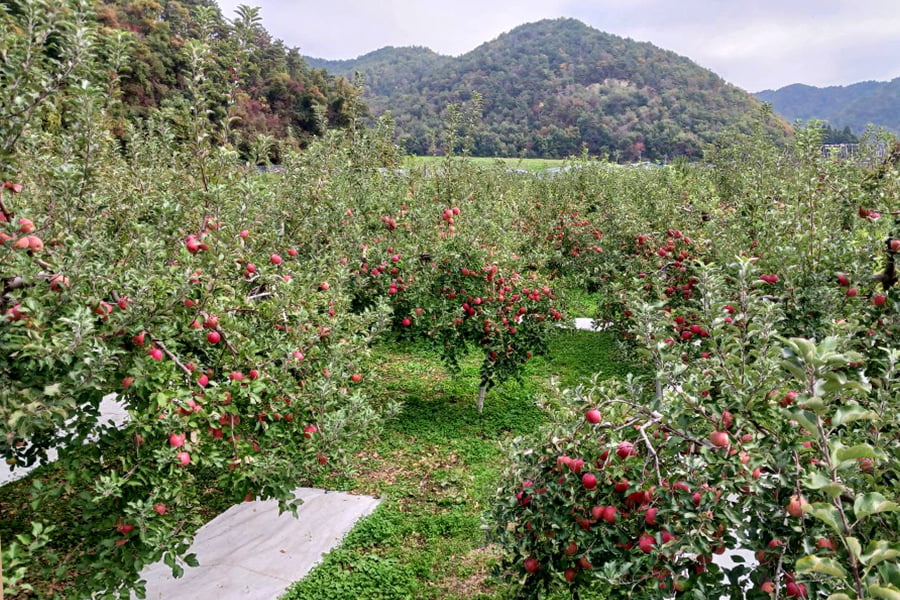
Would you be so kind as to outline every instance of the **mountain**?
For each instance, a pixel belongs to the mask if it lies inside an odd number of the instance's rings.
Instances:
[[[833,86],[821,88],[800,84],[794,84],[775,90],[765,90],[754,94],[758,99],[772,104],[773,109],[779,114],[790,121],[797,120],[819,119],[827,122],[835,128],[850,127],[854,133],[861,134],[870,123],[900,134],[900,77],[888,82],[867,81],[845,86]]]
[[[298,146],[323,132],[326,126],[341,127],[349,123],[358,91],[344,79],[307,65],[296,50],[273,38],[261,25],[260,9],[241,5],[232,19],[224,18],[214,0],[95,0],[98,45],[102,50],[97,57],[99,62],[108,61],[116,48],[123,54],[122,67],[104,66],[104,71],[121,72],[121,121],[141,122],[151,113],[163,107],[183,109],[197,93],[190,87],[199,85],[207,101],[206,111],[245,156],[253,154],[259,140],[281,139]],[[201,70],[192,84],[192,60]]]
[[[703,146],[730,125],[747,132],[760,115],[761,102],[684,57],[651,45],[602,32],[573,19],[554,19],[523,25],[459,57],[441,56],[426,48],[384,48],[351,61],[327,61],[305,57],[308,64],[351,78],[357,71],[365,78],[364,98],[375,117],[389,111],[395,120],[400,141],[410,153],[427,154],[442,150],[439,135],[445,125],[446,105],[468,102],[476,91],[483,97],[483,120],[474,138],[474,155],[562,157],[581,153],[584,144],[591,153],[629,160],[701,154]],[[776,135],[784,136],[789,127],[774,120],[767,125]]]

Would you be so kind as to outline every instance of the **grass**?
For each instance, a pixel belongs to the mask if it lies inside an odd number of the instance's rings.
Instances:
[[[306,578],[294,584],[282,598],[286,600],[395,599],[487,600],[501,597],[504,589],[488,575],[498,560],[498,550],[486,546],[481,521],[506,457],[505,447],[510,438],[534,432],[549,417],[539,406],[538,400],[555,382],[565,387],[579,384],[598,372],[604,377],[623,373],[623,365],[617,362],[614,342],[607,333],[561,330],[552,338],[550,358],[534,361],[523,382],[509,382],[489,393],[482,416],[475,411],[478,363],[474,353],[464,364],[460,377],[449,378],[435,358],[417,348],[385,346],[378,349],[382,366],[376,387],[384,394],[403,401],[403,411],[388,425],[379,440],[355,456],[350,475],[333,474],[315,483],[323,487],[379,496],[385,499],[375,513],[358,523],[339,548],[331,552]]]
[[[501,597],[503,589],[489,575],[499,553],[485,544],[481,520],[506,459],[506,445],[511,438],[535,432],[550,416],[545,411],[552,387],[571,387],[587,381],[597,372],[602,377],[625,374],[611,335],[603,333],[561,329],[551,337],[549,356],[533,360],[522,382],[510,381],[488,393],[483,414],[476,413],[479,354],[474,352],[463,362],[461,374],[450,378],[434,354],[422,347],[403,344],[383,344],[374,348],[381,368],[369,379],[373,392],[403,402],[403,411],[385,426],[383,434],[351,458],[349,469],[324,475],[312,484],[325,488],[383,497],[384,501],[376,512],[356,525],[340,547],[328,554],[319,566],[286,593],[285,600],[400,599],[491,599]],[[46,481],[64,477],[60,467],[51,464],[16,482],[0,487],[0,539],[9,540],[13,534],[28,531],[35,516],[29,506],[31,484],[34,479]],[[64,531],[73,515],[65,496],[41,507],[40,521]],[[205,500],[203,520],[211,519],[228,507],[228,499],[211,488]],[[81,541],[60,536],[49,550],[64,556]],[[58,582],[40,582],[58,590],[66,584],[64,576]]]

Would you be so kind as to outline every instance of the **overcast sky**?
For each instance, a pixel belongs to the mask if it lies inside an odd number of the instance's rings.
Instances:
[[[886,81],[900,76],[900,0],[454,0],[217,0],[225,16],[231,19],[238,4],[259,5],[265,29],[305,55],[329,59],[353,58],[385,46],[426,46],[442,54],[460,55],[523,23],[554,17],[575,17],[600,30],[642,41],[682,54],[750,92],[797,83],[821,86],[847,84],[865,80]]]

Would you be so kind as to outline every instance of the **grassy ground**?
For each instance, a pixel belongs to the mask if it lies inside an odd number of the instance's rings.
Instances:
[[[381,439],[355,457],[352,476],[330,476],[315,483],[324,487],[380,496],[385,500],[374,514],[360,522],[341,545],[304,579],[296,584],[284,595],[285,600],[398,599],[498,599],[504,591],[488,576],[497,559],[497,551],[485,545],[481,519],[505,459],[504,447],[510,438],[534,432],[549,415],[541,407],[551,386],[569,387],[588,380],[596,371],[605,376],[623,373],[625,366],[616,362],[616,349],[608,334],[580,331],[562,331],[552,339],[550,359],[535,361],[523,383],[510,382],[488,394],[483,415],[476,414],[477,363],[474,356],[464,364],[461,377],[448,378],[438,362],[426,352],[397,346],[379,348],[382,365],[377,388],[405,403],[402,413],[387,426]]]
[[[626,366],[616,361],[617,352],[609,334],[561,329],[551,340],[549,358],[533,360],[523,382],[509,382],[487,394],[484,413],[477,414],[475,406],[478,377],[478,353],[471,354],[458,377],[449,377],[436,357],[426,349],[404,345],[382,345],[376,348],[381,367],[371,386],[378,394],[402,401],[404,408],[397,418],[388,423],[382,436],[353,457],[349,471],[324,476],[313,484],[326,488],[379,496],[386,499],[375,513],[358,524],[341,546],[284,597],[291,600],[498,598],[502,592],[488,576],[497,552],[485,545],[481,519],[505,460],[505,445],[511,438],[532,433],[547,419],[555,402],[552,387],[569,388],[589,380],[597,371],[603,376],[625,373]],[[29,506],[31,481],[64,477],[59,468],[51,464],[20,481],[0,487],[0,540],[27,530],[34,516]],[[74,518],[64,496],[42,507],[40,519],[64,532],[67,520]],[[210,486],[202,520],[210,520],[228,507],[228,499]],[[64,556],[82,541],[58,537],[49,549]],[[64,573],[56,582],[35,582],[45,592],[66,586]]]

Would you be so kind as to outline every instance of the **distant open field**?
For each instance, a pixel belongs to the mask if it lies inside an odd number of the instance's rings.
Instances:
[[[553,167],[561,167],[570,161],[563,159],[549,159],[515,158],[477,157],[468,158],[475,164],[486,166],[498,163],[504,163],[508,168],[517,169],[521,169],[534,172],[541,172]],[[411,155],[407,157],[407,166],[412,167],[419,165],[428,164],[444,160],[445,157],[439,156],[415,156]]]

